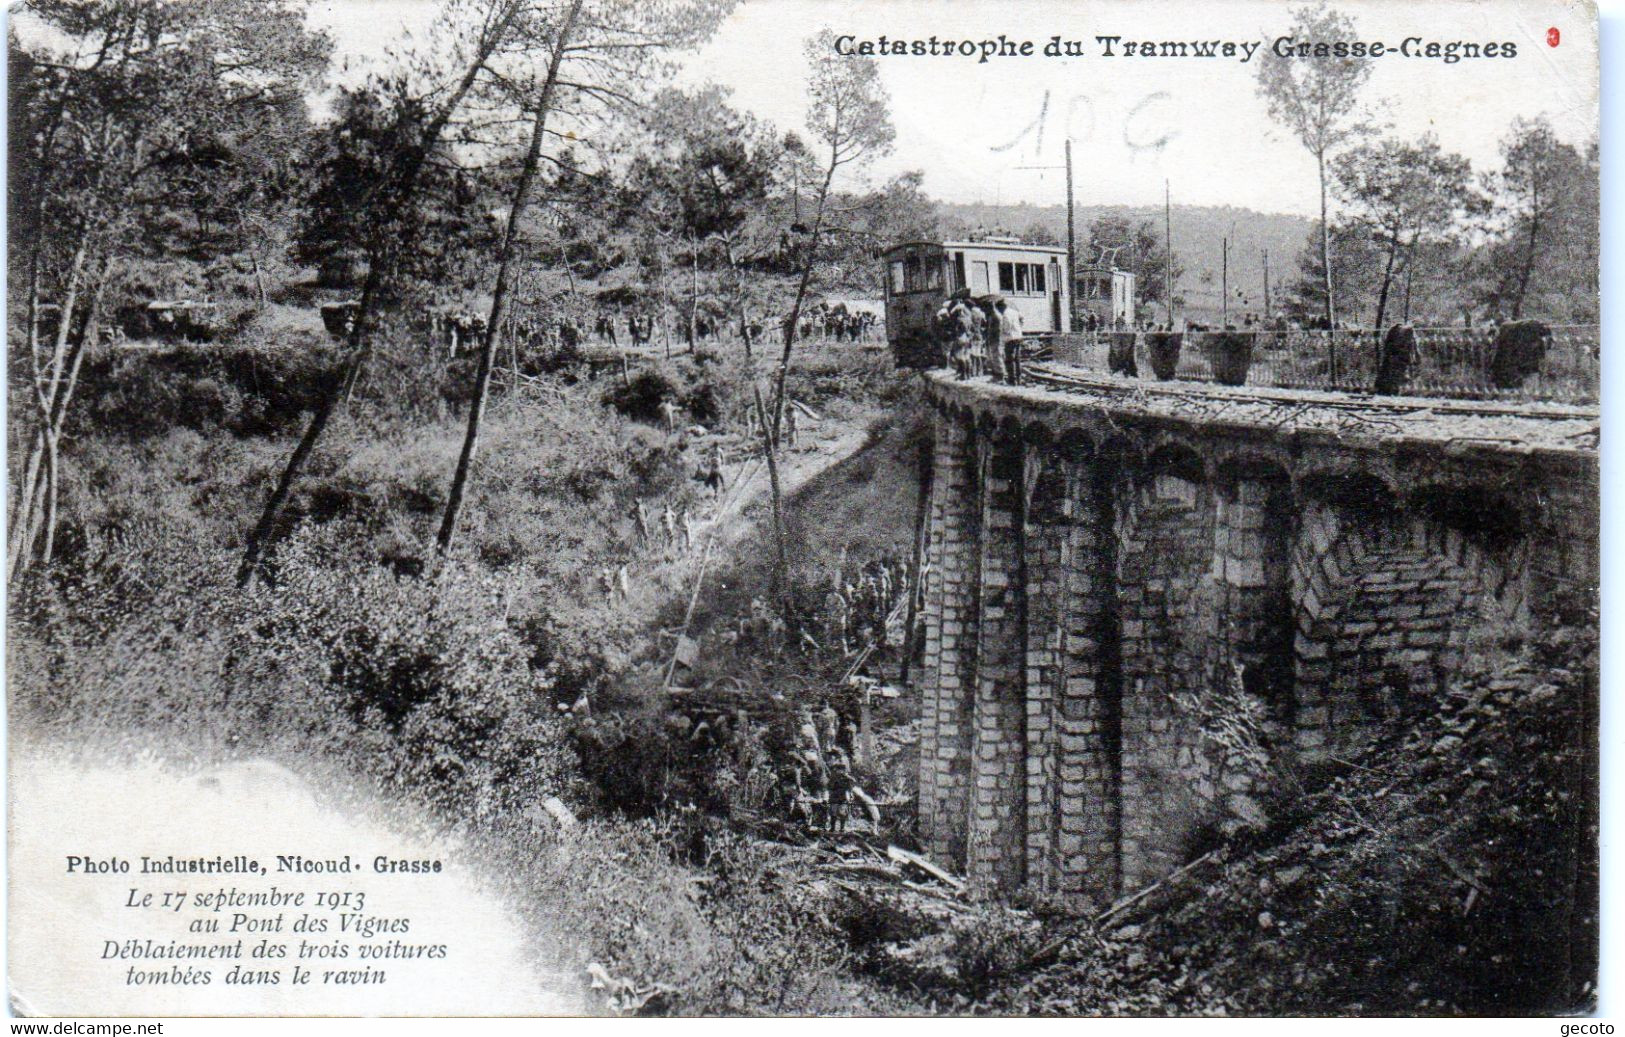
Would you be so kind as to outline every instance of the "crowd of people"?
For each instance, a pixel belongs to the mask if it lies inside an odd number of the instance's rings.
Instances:
[[[620,712],[594,713],[585,694],[572,705],[559,707],[591,761],[607,769],[633,768],[681,804],[728,813],[744,810],[808,831],[846,832],[855,818],[877,826],[881,819],[879,806],[860,781],[860,734],[854,711],[839,709],[835,698],[782,713],[779,709],[697,702],[667,711],[657,718],[638,718]]]
[[[960,380],[987,375],[993,379],[1014,385],[1022,383],[1022,344],[1025,333],[1019,311],[1000,295],[994,294],[973,298],[969,289],[960,289],[945,299],[935,316],[937,332],[950,365]]]
[[[853,760],[858,734],[857,726],[827,702],[816,714],[808,707],[798,712],[793,748],[782,761],[765,808],[779,813],[785,820],[807,828],[838,833],[847,830],[854,801],[863,803],[873,821],[879,822],[878,806],[855,779]]]
[[[752,599],[746,612],[738,616],[728,639],[740,645],[761,647],[777,653],[791,646],[805,653],[829,649],[846,657],[870,644],[883,647],[888,643],[888,622],[908,584],[907,562],[895,551],[885,551],[855,566],[843,556],[821,580],[799,582],[791,591],[789,617],[760,596]]]

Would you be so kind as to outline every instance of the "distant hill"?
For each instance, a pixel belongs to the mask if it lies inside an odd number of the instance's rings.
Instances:
[[[1230,283],[1245,295],[1245,307],[1263,311],[1263,250],[1268,249],[1272,296],[1286,282],[1298,278],[1297,259],[1314,225],[1310,218],[1231,207],[1175,206],[1171,213],[1171,238],[1176,259],[1185,269],[1175,293],[1185,296],[1194,317],[1197,311],[1219,308],[1222,240],[1228,234],[1231,238]],[[938,208],[945,219],[960,221],[964,226],[1021,235],[1036,222],[1060,241],[1065,241],[1066,213],[1064,206],[1006,205],[1002,206],[938,202]],[[1161,236],[1164,215],[1161,207],[1078,205],[1076,219],[1080,262],[1089,260],[1088,229],[1095,218],[1106,214],[1150,221]]]

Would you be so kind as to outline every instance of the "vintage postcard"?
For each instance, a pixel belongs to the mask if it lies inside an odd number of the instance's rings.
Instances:
[[[1552,0],[876,0],[27,0],[8,8],[6,705],[9,1008],[18,1016],[1558,1016],[1599,1008],[1599,46],[1595,8]]]

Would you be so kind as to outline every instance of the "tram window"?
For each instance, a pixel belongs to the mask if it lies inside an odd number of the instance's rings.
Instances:
[[[999,262],[998,267],[999,291],[1012,294],[1015,290],[1015,265],[1011,263]]]
[[[938,259],[922,264],[923,283],[919,287],[924,290],[935,291],[941,291],[942,285],[943,265]]]
[[[1032,271],[1030,281],[1032,289],[1036,294],[1042,294],[1046,292],[1045,283],[1045,272],[1043,266],[1035,263],[1031,268]]]
[[[1021,294],[1026,294],[1030,292],[1030,280],[1031,266],[1027,264],[1017,264],[1015,268],[1015,291]]]
[[[916,255],[905,256],[904,265],[904,291],[909,292],[920,290],[920,258]]]
[[[904,263],[900,259],[890,262],[890,275],[891,293],[898,294],[905,292]]]

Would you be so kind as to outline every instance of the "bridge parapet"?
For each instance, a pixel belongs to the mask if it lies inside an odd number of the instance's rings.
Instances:
[[[1545,401],[1595,405],[1600,395],[1600,326],[1526,322],[1495,327],[1397,327],[1385,332],[1368,329],[1313,330],[1309,329],[1160,332],[1094,332],[1059,336],[1051,345],[1057,361],[1096,374],[1129,374],[1138,378],[1278,388],[1522,402]]]
[[[929,373],[927,391],[937,413],[927,577],[920,820],[930,850],[986,881],[1107,897],[1146,885],[1176,867],[1205,830],[1261,823],[1265,811],[1247,755],[1215,739],[1216,717],[1253,711],[1278,751],[1311,764],[1364,739],[1385,719],[1428,706],[1476,647],[1524,637],[1595,601],[1598,576],[1596,413],[1585,409],[1383,400],[1205,386],[1157,388],[1039,371],[1058,388],[1002,386]]]

